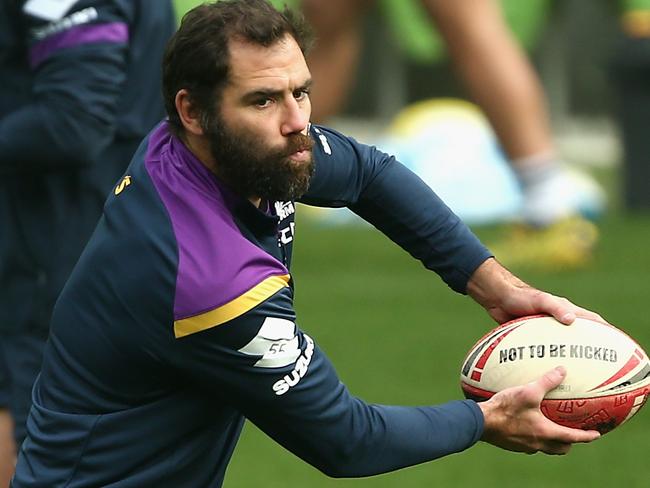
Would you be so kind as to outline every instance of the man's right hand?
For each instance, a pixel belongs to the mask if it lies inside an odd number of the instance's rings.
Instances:
[[[540,404],[546,394],[558,386],[567,374],[563,367],[558,367],[548,372],[538,380],[525,385],[506,389],[496,394],[487,401],[479,403],[484,415],[484,431],[482,440],[501,448],[512,451],[532,454],[539,451],[549,454],[562,455],[568,453],[573,443],[586,443],[598,439],[601,435],[596,431],[585,431],[561,426],[545,417],[540,410]]]

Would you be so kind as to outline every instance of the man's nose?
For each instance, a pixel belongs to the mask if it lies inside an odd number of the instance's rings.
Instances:
[[[305,104],[301,104],[292,97],[287,103],[281,127],[282,136],[286,136],[295,133],[303,132],[305,129],[309,121],[310,106],[308,100]]]

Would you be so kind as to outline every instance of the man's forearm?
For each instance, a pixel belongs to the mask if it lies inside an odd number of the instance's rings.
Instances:
[[[473,298],[477,303],[484,307],[490,316],[500,324],[517,317],[538,313],[547,313],[552,314],[554,310],[547,303],[549,298],[556,299],[548,294],[536,289],[525,283],[514,275],[504,267],[494,258],[489,258],[481,264],[471,276],[467,286],[467,294]]]
[[[515,289],[518,288],[531,287],[515,276],[504,267],[494,258],[489,258],[482,263],[476,270],[468,282],[467,289],[467,293],[478,303],[486,308],[493,305]]]

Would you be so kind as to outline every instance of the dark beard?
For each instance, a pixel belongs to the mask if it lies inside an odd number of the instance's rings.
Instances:
[[[314,142],[310,135],[294,134],[288,137],[286,147],[279,149],[269,149],[256,137],[248,133],[236,134],[228,129],[223,121],[216,118],[206,131],[212,155],[216,163],[215,174],[235,191],[245,198],[258,197],[271,201],[287,201],[297,199],[307,191],[314,169],[313,156],[308,162],[300,163],[290,160],[288,156],[300,150],[311,150]]]

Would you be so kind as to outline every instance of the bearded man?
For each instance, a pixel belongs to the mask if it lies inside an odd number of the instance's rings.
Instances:
[[[481,439],[510,450],[565,454],[573,443],[594,441],[599,433],[569,429],[550,422],[538,409],[544,394],[562,381],[564,371],[555,369],[535,383],[504,391],[481,405],[467,399],[429,407],[373,406],[353,396],[338,378],[331,363],[312,338],[297,325],[290,268],[295,229],[293,200],[324,206],[348,206],[436,272],[457,292],[468,293],[498,321],[535,313],[548,313],[568,324],[578,315],[601,320],[597,315],[524,284],[500,266],[481,243],[423,182],[390,156],[329,129],[309,124],[311,75],[303,57],[308,44],[304,26],[290,11],[278,12],[264,0],[225,0],[190,10],[168,46],[164,60],[163,89],[168,118],[145,139],[120,183],[108,198],[101,221],[57,303],[40,379],[36,383],[27,439],[20,454],[13,488],[37,486],[186,486],[219,487],[246,417],[293,453],[332,477],[369,476],[434,459],[469,447]]]

